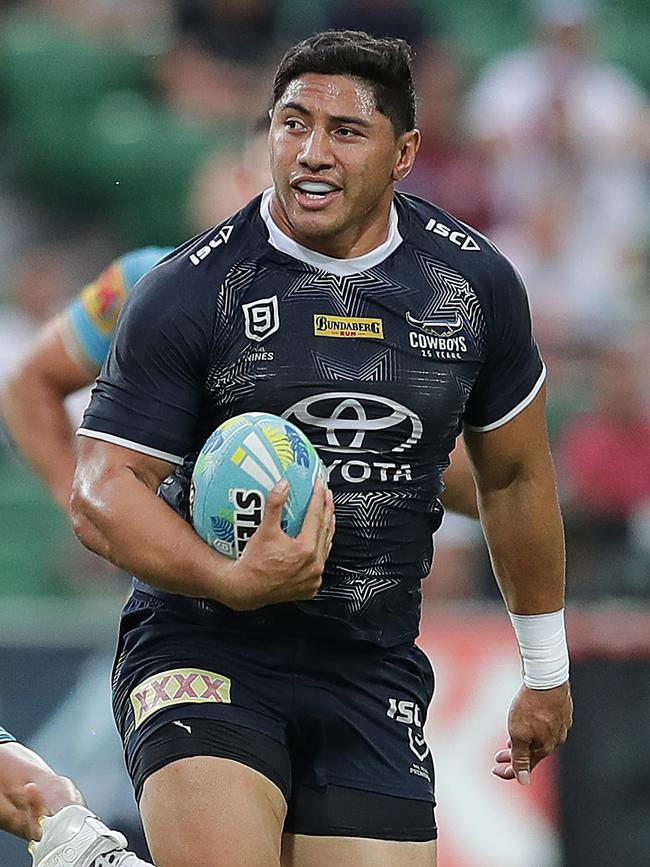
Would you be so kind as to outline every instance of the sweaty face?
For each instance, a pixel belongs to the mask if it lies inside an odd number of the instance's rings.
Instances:
[[[275,189],[271,210],[275,222],[296,241],[319,252],[343,258],[361,255],[385,241],[394,181],[401,172],[405,154],[404,138],[418,133],[406,133],[397,140],[390,120],[377,110],[371,87],[362,81],[345,76],[309,73],[292,81],[274,108],[270,133],[271,168]],[[406,154],[407,160],[415,155],[417,144]]]

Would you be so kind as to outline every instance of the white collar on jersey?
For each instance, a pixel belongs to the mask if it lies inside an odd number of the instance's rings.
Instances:
[[[281,231],[272,218],[270,212],[270,203],[273,187],[263,192],[260,208],[260,214],[267,227],[269,234],[269,242],[273,247],[290,256],[329,273],[339,276],[345,276],[361,272],[376,266],[385,260],[403,241],[399,232],[397,211],[393,203],[389,216],[388,233],[386,241],[366,254],[354,258],[342,259],[327,256],[302,246]]]

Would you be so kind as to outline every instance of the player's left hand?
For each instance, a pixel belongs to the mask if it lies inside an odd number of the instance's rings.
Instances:
[[[547,690],[534,690],[522,685],[511,703],[508,718],[508,728],[509,738],[506,749],[499,751],[495,756],[496,765],[491,769],[494,775],[505,780],[516,780],[523,785],[529,785],[531,771],[544,758],[565,741],[572,723],[573,705],[568,682],[558,687]]]

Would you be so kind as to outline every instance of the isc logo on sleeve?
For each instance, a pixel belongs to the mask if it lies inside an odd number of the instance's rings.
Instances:
[[[466,251],[473,251],[480,250],[480,247],[473,237],[466,233],[458,230],[454,230],[442,223],[434,219],[430,219],[424,228],[429,231],[448,239],[452,243]]]

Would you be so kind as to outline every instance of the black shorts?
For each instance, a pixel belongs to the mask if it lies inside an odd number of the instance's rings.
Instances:
[[[386,649],[360,642],[328,641],[222,627],[211,614],[181,603],[171,606],[136,590],[123,611],[113,682],[113,708],[124,746],[127,767],[139,799],[146,778],[164,765],[187,756],[208,755],[232,758],[266,775],[282,792],[289,806],[285,830],[297,834],[350,836],[419,841],[436,839],[433,762],[422,731],[433,690],[433,673],[425,654],[413,644]]]

